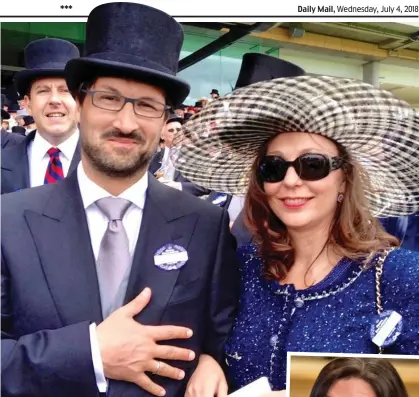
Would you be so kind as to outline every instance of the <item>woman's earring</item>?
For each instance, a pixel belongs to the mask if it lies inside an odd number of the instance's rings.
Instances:
[[[343,193],[339,193],[337,199],[338,202],[341,203],[343,202],[344,198],[344,197]]]

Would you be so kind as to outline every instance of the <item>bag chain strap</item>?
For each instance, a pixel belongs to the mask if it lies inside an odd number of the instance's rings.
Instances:
[[[375,266],[375,276],[376,298],[376,306],[378,314],[381,314],[383,311],[382,301],[381,286],[381,278],[383,273],[383,269],[384,263],[388,255],[394,248],[392,248],[392,249],[384,251],[376,261]],[[383,349],[380,345],[379,350],[379,354],[383,354]]]

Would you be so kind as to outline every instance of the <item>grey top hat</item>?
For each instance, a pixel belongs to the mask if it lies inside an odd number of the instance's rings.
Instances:
[[[25,69],[16,73],[14,77],[15,87],[20,96],[27,94],[33,81],[38,78],[47,77],[63,77],[65,65],[69,60],[80,56],[78,48],[73,44],[65,40],[49,38],[36,40],[28,44],[24,50],[25,64]]]
[[[118,2],[104,4],[97,7],[90,13],[86,26],[86,35],[85,52],[81,58],[70,61],[66,68],[66,79],[70,90],[79,89],[82,83],[102,76],[118,77],[140,81],[162,88],[165,92],[170,105],[175,106],[182,103],[189,93],[190,87],[188,83],[176,77],[180,53],[184,37],[181,25],[170,16],[159,10],[142,4],[125,2]]]

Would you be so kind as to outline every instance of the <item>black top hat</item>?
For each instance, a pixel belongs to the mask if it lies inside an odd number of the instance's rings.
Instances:
[[[1,99],[0,103],[1,111],[1,119],[7,120],[10,119],[10,115],[7,111],[3,109],[3,105],[5,105],[7,104],[7,100],[5,95],[3,94],[1,94]]]
[[[78,89],[83,82],[102,76],[109,76],[142,81],[163,89],[166,93],[167,99],[173,107],[181,103],[189,95],[190,87],[188,83],[176,77],[180,53],[184,37],[181,25],[174,18],[159,10],[139,3],[117,2],[104,4],[97,7],[90,13],[86,26],[86,33],[85,52],[81,58],[70,61],[66,67],[66,79],[70,90]]]
[[[178,122],[182,124],[183,120],[184,119],[180,117],[175,114],[171,114],[166,122],[166,124],[168,124],[174,122]]]
[[[219,95],[219,91],[216,89],[212,89],[211,93],[210,92],[210,96],[212,94],[216,94]]]
[[[24,127],[26,127],[30,125],[35,123],[34,119],[32,118],[34,117],[27,115],[29,116],[24,116],[23,119],[24,123]]]
[[[8,109],[9,113],[17,113],[18,110],[21,110],[20,106],[16,103],[11,103],[13,104],[10,104]]]
[[[292,63],[269,55],[256,53],[248,53],[243,55],[240,72],[234,89],[236,89],[250,85],[254,83],[280,78],[289,77],[295,77],[305,75],[305,71],[298,66]]]
[[[13,126],[11,130],[13,134],[14,133],[20,133],[18,134],[26,135],[26,129],[22,126]]]
[[[10,114],[2,108],[1,111],[1,118],[2,120],[6,120],[10,119]]]
[[[8,106],[10,102],[9,101],[5,95],[3,94],[1,94],[1,97],[0,104],[2,108],[5,104],[6,105]]]
[[[64,71],[65,65],[69,60],[80,56],[78,48],[73,44],[65,40],[50,38],[46,38],[33,41],[28,44],[24,50],[25,64],[25,70],[20,71],[15,74],[14,79],[15,86],[20,96],[27,94],[29,92],[31,84],[35,79],[43,77],[56,77],[64,76]]]
[[[179,104],[181,105],[176,106],[176,110],[177,109],[185,110],[188,106],[184,104]]]

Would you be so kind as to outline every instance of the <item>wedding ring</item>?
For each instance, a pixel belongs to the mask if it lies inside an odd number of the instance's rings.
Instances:
[[[157,374],[160,368],[161,364],[161,362],[159,361],[157,361],[157,367],[155,371],[152,373],[155,375]]]

